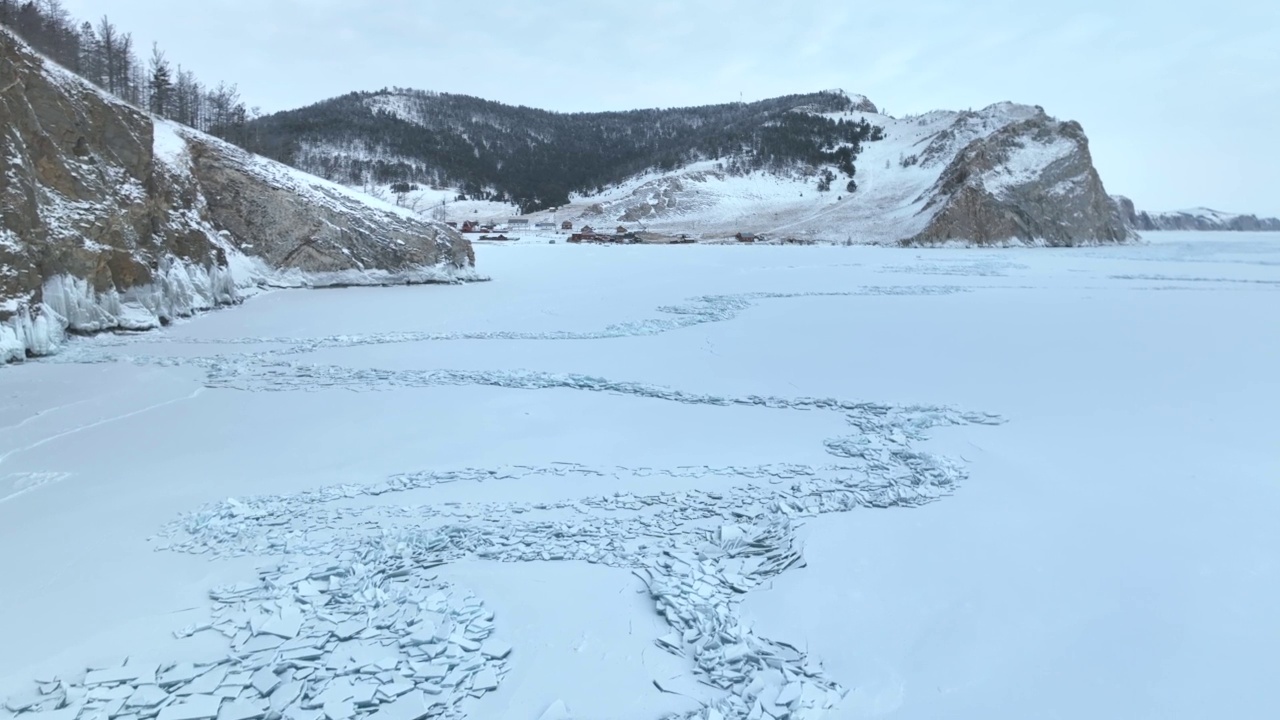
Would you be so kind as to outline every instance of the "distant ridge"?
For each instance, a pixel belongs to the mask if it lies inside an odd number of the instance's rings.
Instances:
[[[864,144],[878,140],[882,132],[863,117],[876,109],[866,98],[833,91],[787,96],[749,103],[731,103],[698,107],[590,113],[559,113],[504,104],[468,96],[406,89],[386,89],[376,92],[355,92],[298,109],[262,117],[250,123],[251,149],[331,180],[351,185],[404,182],[453,187],[468,198],[514,202],[526,213],[567,203],[571,194],[597,191],[648,171],[669,171],[703,160],[716,160],[746,171],[827,167],[849,180]]]
[[[1280,218],[1259,217],[1252,214],[1229,213],[1202,207],[1176,211],[1153,212],[1136,210],[1132,201],[1125,196],[1116,196],[1129,226],[1139,231],[1169,231],[1173,230],[1192,231],[1269,231],[1280,232]]]

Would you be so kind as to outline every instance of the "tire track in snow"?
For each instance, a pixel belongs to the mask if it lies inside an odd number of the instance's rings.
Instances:
[[[187,395],[153,404],[130,412],[105,418],[78,426],[43,438],[30,444],[12,449],[0,455],[0,464],[3,464],[11,456],[32,450],[49,443],[84,431],[129,418],[166,406],[187,400],[193,399],[203,392],[205,388],[201,387]]]
[[[54,472],[26,472],[22,473],[12,473],[0,478],[0,488],[7,486],[11,489],[9,494],[0,496],[0,504],[7,502],[39,489],[44,486],[60,482],[70,477],[70,473]]]

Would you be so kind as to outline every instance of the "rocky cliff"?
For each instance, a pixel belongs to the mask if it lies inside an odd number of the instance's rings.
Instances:
[[[1255,215],[1228,213],[1207,208],[1197,208],[1181,211],[1153,212],[1136,210],[1133,201],[1123,196],[1115,196],[1127,224],[1136,230],[1143,231],[1265,231],[1280,232],[1280,218],[1260,218]]]
[[[254,285],[309,286],[456,281],[473,277],[474,258],[468,242],[444,225],[427,222],[406,211],[249,154],[209,136],[159,120],[95,88],[38,55],[6,31],[0,30],[0,265],[0,361],[54,352],[66,332],[153,328],[172,319],[238,300]]]
[[[900,241],[903,245],[931,244],[957,240],[977,244],[1005,243],[1012,241],[1060,246],[1123,242],[1134,237],[1116,201],[1108,195],[1093,164],[1084,130],[1077,122],[1056,120],[1039,111],[1029,117],[1008,124],[961,147],[926,195],[921,215],[932,213],[924,230]]]

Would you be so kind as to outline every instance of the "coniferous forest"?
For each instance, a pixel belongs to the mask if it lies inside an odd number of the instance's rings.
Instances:
[[[396,89],[353,93],[305,107],[258,118],[248,123],[258,152],[335,181],[350,184],[408,182],[459,188],[467,198],[516,202],[525,212],[565,204],[570,193],[590,193],[642,172],[672,170],[697,160],[719,160],[730,173],[832,166],[852,180],[856,172],[854,163],[863,143],[880,139],[883,130],[862,119],[847,96],[834,92],[787,96],[753,103],[734,103],[699,107],[592,113],[557,113],[459,95]]]
[[[254,112],[246,108],[235,85],[219,83],[215,86],[205,85],[190,72],[172,63],[158,46],[147,49],[145,60],[141,60],[131,34],[120,30],[105,15],[95,22],[81,21],[71,17],[58,0],[0,0],[0,25],[7,27],[44,55],[101,88],[131,103],[161,116],[242,145],[249,145],[248,124]]]

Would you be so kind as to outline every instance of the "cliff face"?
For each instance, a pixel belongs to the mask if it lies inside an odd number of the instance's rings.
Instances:
[[[242,151],[216,139],[160,120],[105,94],[35,54],[6,31],[0,30],[0,303],[0,361],[54,352],[65,332],[150,328],[197,311],[237,301],[251,285],[318,285],[457,281],[474,276],[470,244],[449,228]]]
[[[1136,210],[1133,201],[1123,196],[1114,196],[1121,208],[1126,222],[1133,228],[1140,231],[1263,231],[1280,232],[1280,218],[1260,218],[1255,215],[1227,213],[1207,208],[1198,208],[1180,211],[1156,212],[1140,211]]]
[[[991,134],[972,140],[957,153],[928,192],[922,214],[934,213],[924,230],[900,242],[908,246],[952,241],[987,244],[1015,241],[1060,246],[1124,242],[1136,237],[1124,220],[1119,204],[1107,194],[1093,163],[1085,134],[1079,123],[1058,121],[1041,112],[1004,126]]]

